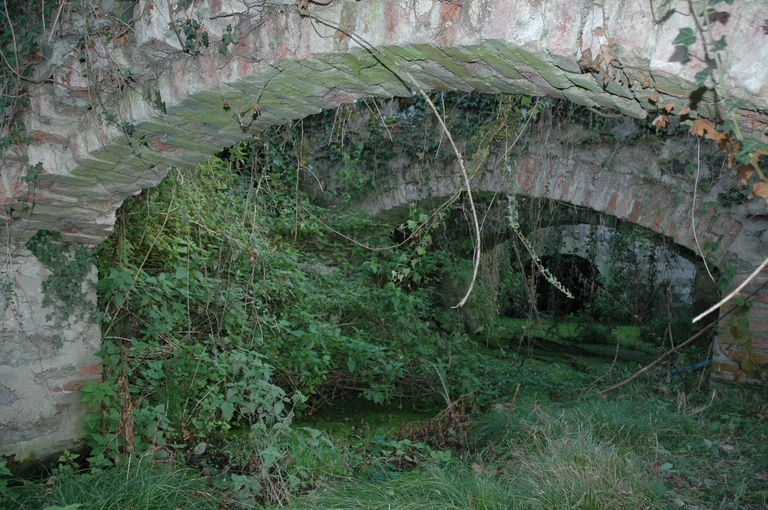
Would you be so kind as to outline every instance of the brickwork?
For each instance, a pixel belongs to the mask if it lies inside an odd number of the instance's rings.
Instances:
[[[688,104],[697,74],[708,65],[702,57],[683,64],[672,58],[679,29],[691,27],[688,1],[671,0],[663,22],[656,23],[645,2],[582,3],[569,0],[464,0],[460,3],[432,0],[333,0],[327,7],[310,3],[303,13],[293,0],[277,0],[269,6],[233,1],[192,2],[169,13],[150,0],[137,1],[123,38],[94,36],[82,50],[76,12],[58,28],[29,85],[29,107],[21,113],[26,143],[3,149],[0,182],[0,247],[24,256],[6,258],[6,277],[16,267],[27,276],[40,265],[24,251],[23,243],[41,229],[61,232],[65,240],[97,245],[113,231],[116,210],[127,197],[159,183],[172,166],[188,168],[216,152],[265,129],[366,97],[410,97],[420,87],[426,90],[474,90],[556,97],[642,119],[671,103],[672,114],[695,105],[692,115],[714,119],[721,108],[706,94],[697,105]],[[0,362],[0,385],[10,384],[8,393],[27,395],[0,412],[17,413],[11,423],[0,415],[0,433],[19,432],[1,437],[2,454],[38,451],[41,437],[57,423],[66,423],[64,435],[51,440],[52,448],[66,447],[79,437],[83,410],[75,390],[89,377],[99,377],[93,353],[98,350],[98,326],[75,323],[68,332],[52,331],[48,325],[36,323],[36,314],[14,315],[13,307],[40,301],[40,287],[11,278],[10,298],[3,297],[4,312],[0,347],[12,353],[29,344],[29,331],[45,351],[63,334],[78,346],[69,357]],[[520,159],[516,176],[518,191],[533,196],[548,196],[613,214],[661,232],[688,248],[694,246],[690,189],[671,182],[665,187],[635,172],[644,161],[636,157],[632,171],[539,156]],[[727,14],[717,33],[727,39],[729,53],[722,84],[742,107],[735,112],[749,132],[764,132],[768,119],[768,35],[763,32],[764,6],[763,0],[745,0],[734,5],[718,4]],[[738,260],[742,273],[759,263],[768,251],[752,217],[734,210],[709,219],[697,208],[699,242],[719,241],[718,258]],[[426,187],[414,184],[388,192],[389,201],[403,203],[430,187],[434,196],[444,196],[461,186],[457,172],[449,177],[438,176]],[[197,19],[212,43],[188,53],[169,24],[169,14],[177,21]],[[42,364],[68,368],[63,372],[44,370],[44,376],[29,383],[28,376]],[[221,49],[219,44],[229,25],[238,41]],[[32,164],[43,168],[31,183],[24,180]],[[489,174],[484,181],[499,188],[505,176]],[[701,55],[702,47],[693,44],[690,51]],[[93,5],[108,10],[108,0]]]
[[[650,177],[641,173],[622,173],[614,166],[597,161],[593,149],[581,150],[569,148],[559,159],[550,150],[547,157],[528,154],[516,158],[516,169],[511,172],[503,165],[488,168],[472,184],[476,192],[507,194],[511,192],[538,198],[551,198],[611,215],[638,224],[666,236],[695,253],[699,253],[698,244],[717,243],[720,248],[712,255],[725,264],[739,262],[740,270],[731,288],[743,282],[753,267],[749,260],[757,262],[768,255],[768,247],[758,239],[764,239],[768,221],[747,221],[746,209],[714,210],[708,205],[716,201],[716,192],[709,195],[698,193],[694,204],[692,188],[686,188],[684,179]],[[754,304],[749,313],[751,347],[737,343],[730,332],[728,319],[719,326],[719,339],[714,346],[713,379],[723,381],[768,381],[768,273],[750,283],[741,294],[745,296],[755,291]],[[393,182],[406,184],[387,190],[379,190],[359,201],[371,215],[397,215],[396,211],[407,212],[414,201],[444,199],[465,186],[457,177],[458,167],[446,171],[429,173],[425,178],[430,186],[415,186],[412,177],[401,175]],[[741,365],[748,351],[758,367],[746,374]],[[625,159],[618,150],[611,153],[611,158],[620,162]],[[694,217],[697,237],[692,234]],[[654,162],[649,158],[644,162],[652,166]],[[733,305],[723,306],[723,312]]]
[[[642,226],[671,238],[677,243],[695,252],[699,251],[691,229],[691,211],[694,205],[692,191],[686,191],[685,179],[670,179],[666,182],[635,173],[621,173],[613,167],[599,164],[595,159],[594,149],[571,149],[560,159],[551,156],[541,157],[530,154],[520,156],[511,175],[502,164],[490,168],[473,181],[475,191],[505,194],[510,192],[538,198],[552,198],[573,205],[605,213]],[[405,211],[412,201],[442,198],[450,195],[465,186],[457,177],[461,174],[457,167],[441,173],[433,173],[427,177],[430,186],[414,186],[411,177],[401,175],[395,182],[409,183],[392,190],[376,191],[374,195],[360,200],[369,214],[376,215],[398,208]],[[718,260],[731,251],[731,244],[744,225],[737,215],[721,211],[716,215],[707,204],[717,199],[715,193],[708,195],[699,193],[695,213],[699,244],[718,243],[720,248],[713,255]],[[514,178],[514,187],[509,179]]]
[[[741,382],[746,381],[758,381],[768,385],[768,271],[764,271],[740,291],[740,296],[745,297],[753,294],[751,301],[751,309],[748,314],[749,322],[748,342],[743,337],[739,342],[731,332],[732,321],[727,317],[721,321],[718,337],[719,341],[715,344],[712,363],[712,380]],[[732,283],[731,288],[725,292],[729,292],[745,281],[747,275],[737,275]],[[746,374],[743,363],[746,359],[757,365]],[[734,305],[726,304],[721,309],[721,314],[729,310]]]
[[[140,0],[135,8],[131,29],[124,40],[93,39],[83,61],[76,37],[61,36],[55,43],[54,57],[40,65],[39,77],[53,76],[52,82],[31,85],[29,110],[22,117],[32,143],[4,151],[0,182],[1,230],[22,242],[39,229],[58,230],[69,240],[95,244],[111,232],[116,210],[126,197],[159,183],[169,166],[188,167],[232,144],[266,128],[365,97],[409,96],[417,90],[406,71],[426,90],[460,89],[563,97],[593,107],[604,107],[640,119],[657,112],[658,104],[671,102],[677,110],[687,106],[695,75],[706,64],[695,58],[685,65],[670,61],[675,34],[690,23],[687,2],[676,0],[665,23],[656,25],[643,4],[604,7],[557,0],[540,12],[526,0],[464,0],[460,9],[449,2],[412,0],[413,6],[394,0],[336,1],[327,7],[313,5],[303,14],[296,6],[282,3],[269,15],[239,2],[195,2],[185,11],[174,12],[178,20],[199,19],[212,42],[196,54],[183,53],[165,15],[149,0]],[[720,29],[727,38],[731,55],[751,55],[743,61],[729,61],[725,77],[730,94],[745,105],[742,117],[752,130],[768,125],[768,118],[757,112],[768,111],[768,78],[768,67],[753,64],[768,61],[768,44],[759,44],[743,34],[761,34],[760,1],[745,1]],[[586,60],[597,58],[609,43],[619,60],[606,87],[603,74],[588,72]],[[641,204],[616,203],[618,214],[642,223],[655,223],[644,216]],[[551,181],[553,196],[570,201],[571,187],[567,178]],[[222,53],[217,44],[229,24],[239,39]],[[612,196],[597,188],[590,206],[605,209]],[[42,171],[33,184],[22,181],[30,164],[42,163]],[[364,52],[360,38],[344,36],[337,24],[360,36],[381,53]],[[715,109],[706,96],[698,105],[699,114],[711,117]],[[97,91],[101,104],[88,106]],[[681,234],[674,239],[686,243],[691,240]]]

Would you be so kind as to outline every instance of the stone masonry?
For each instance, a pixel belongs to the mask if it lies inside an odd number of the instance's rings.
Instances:
[[[30,87],[29,108],[4,114],[20,118],[29,141],[3,149],[0,177],[0,230],[4,247],[0,371],[0,453],[22,460],[41,455],[40,441],[47,437],[48,451],[77,443],[83,410],[76,391],[85,378],[98,376],[96,353],[100,336],[97,325],[82,323],[60,332],[42,319],[40,277],[47,273],[23,246],[39,230],[59,231],[65,240],[96,245],[112,232],[116,210],[125,198],[159,182],[171,166],[188,168],[231,145],[265,129],[366,97],[407,97],[424,90],[474,90],[562,98],[603,111],[638,118],[675,115],[689,107],[692,115],[715,119],[722,107],[709,90],[692,104],[695,75],[709,65],[700,42],[686,50],[672,43],[681,28],[694,28],[688,2],[682,0],[641,2],[622,0],[616,2],[503,0],[333,0],[326,6],[309,3],[305,9],[288,0],[250,4],[239,1],[193,1],[187,5],[141,0],[132,5],[104,0],[83,17],[72,3],[65,4],[55,33],[43,37],[42,56]],[[630,182],[601,168],[531,157],[518,160],[517,187],[521,193],[536,193],[602,210],[663,232],[689,248],[692,241],[691,196],[634,176]],[[761,135],[768,124],[768,35],[764,29],[766,14],[762,0],[744,0],[733,5],[717,4],[712,36],[728,42],[722,85],[739,105],[735,116],[745,132]],[[697,222],[698,237],[720,241],[719,259],[737,264],[743,277],[768,255],[768,241],[754,215],[733,212],[717,216],[703,213]],[[750,319],[759,333],[768,321],[757,308]],[[738,349],[729,353],[721,366],[738,362]],[[34,179],[26,180],[32,168],[42,169]]]

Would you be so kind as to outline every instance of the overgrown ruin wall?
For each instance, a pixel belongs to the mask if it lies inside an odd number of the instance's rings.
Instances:
[[[238,1],[193,2],[185,8],[141,0],[132,7],[106,1],[90,6],[85,18],[73,3],[62,4],[62,16],[51,37],[45,36],[27,108],[7,113],[24,125],[23,142],[3,149],[0,179],[0,231],[5,249],[0,377],[0,454],[14,454],[21,459],[46,451],[37,440],[45,436],[54,448],[77,441],[82,410],[75,390],[85,377],[97,377],[98,326],[83,321],[59,330],[42,320],[40,279],[46,272],[25,250],[24,243],[40,230],[60,231],[65,240],[96,245],[112,232],[116,211],[125,198],[161,181],[170,166],[186,168],[264,129],[366,97],[410,96],[420,89],[521,93],[567,99],[594,108],[637,118],[676,114],[689,106],[698,115],[714,119],[718,107],[709,91],[695,105],[690,102],[696,74],[708,66],[701,44],[692,44],[690,58],[673,42],[680,29],[693,25],[688,2],[583,1],[465,0],[460,3],[434,0],[337,0],[324,7],[313,4],[305,11],[292,2],[268,2],[254,6]],[[635,207],[622,177],[592,167],[593,174],[577,181],[570,172],[579,170],[566,162],[545,165],[549,173],[532,173],[518,184],[520,190],[546,181],[545,194],[568,201],[578,191],[590,195],[586,205],[648,225],[675,224],[675,240],[689,246],[691,213],[700,219],[702,240],[719,242],[718,259],[734,261],[742,278],[768,254],[768,240],[759,235],[760,220],[740,212],[725,211],[718,220],[665,194],[673,207],[666,213]],[[742,106],[734,111],[745,132],[762,133],[768,124],[768,48],[763,1],[753,0],[718,6],[714,38],[727,37],[729,59],[725,61],[723,85]],[[768,317],[755,310],[751,323],[757,339],[767,329]],[[740,377],[736,356],[725,354],[734,360],[726,363]],[[189,19],[200,25],[188,36]]]
[[[52,273],[32,253],[21,247],[10,248],[0,246],[0,254],[3,258],[2,289],[0,293],[0,383],[0,456],[13,455],[18,461],[51,458],[64,450],[78,448],[82,441],[85,410],[79,391],[89,378],[98,378],[102,370],[100,358],[95,355],[101,345],[101,331],[97,322],[74,319],[68,326],[59,325],[54,318],[45,318],[56,314],[54,307],[43,307],[42,281]],[[82,285],[85,297],[95,303],[96,298],[94,286],[96,271],[93,266],[89,277]]]

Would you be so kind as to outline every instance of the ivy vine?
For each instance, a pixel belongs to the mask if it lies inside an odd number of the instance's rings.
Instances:
[[[95,314],[96,310],[95,304],[91,301],[83,290],[82,284],[87,278],[93,267],[93,256],[90,249],[78,243],[66,242],[61,241],[61,233],[52,231],[41,230],[27,242],[27,247],[44,266],[52,272],[42,283],[43,296],[42,307],[53,307],[55,315],[48,314],[45,318],[49,322],[55,319],[56,325],[64,325],[73,317],[78,320],[86,319],[86,314]]]

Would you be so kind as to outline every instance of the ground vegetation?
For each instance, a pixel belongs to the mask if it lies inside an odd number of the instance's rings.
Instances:
[[[11,508],[247,508],[277,506],[301,508],[761,508],[767,503],[766,405],[758,389],[713,387],[695,365],[707,351],[687,350],[605,397],[595,391],[623,380],[667,346],[671,317],[662,318],[655,337],[641,323],[652,318],[644,299],[634,303],[607,285],[589,294],[578,311],[539,306],[542,285],[574,286],[554,269],[558,260],[534,259],[540,248],[531,234],[539,221],[554,221],[556,205],[509,196],[493,198],[505,204],[495,211],[489,201],[486,217],[508,222],[512,200],[520,230],[502,228],[483,256],[476,290],[463,312],[451,308],[472,273],[471,228],[461,196],[436,211],[416,205],[401,225],[379,223],[351,208],[355,195],[386,176],[375,171],[388,157],[413,158],[424,166],[441,164],[439,146],[424,147],[438,128],[424,115],[422,124],[376,122],[368,139],[347,127],[367,120],[352,110],[273,129],[222,153],[191,171],[173,170],[162,184],[126,202],[118,215],[115,234],[95,253],[104,337],[104,379],[87,383],[82,393],[88,405],[88,452],[68,453],[36,476],[15,478],[0,464],[1,503]],[[459,94],[432,99],[444,105],[451,130],[474,123],[483,128],[464,142],[470,161],[486,161],[490,145],[549,118],[585,114],[571,105]],[[321,161],[345,168],[333,188],[313,187]],[[411,129],[405,147],[387,143],[386,132]],[[425,106],[420,98],[400,108],[413,118],[423,114]],[[631,269],[624,261],[615,267],[626,278]],[[374,112],[387,104],[356,105]],[[543,281],[539,264],[553,269]],[[618,302],[628,315],[615,314]],[[514,308],[518,319],[503,317]],[[627,229],[623,242],[637,234]],[[314,140],[310,130],[324,128]]]

